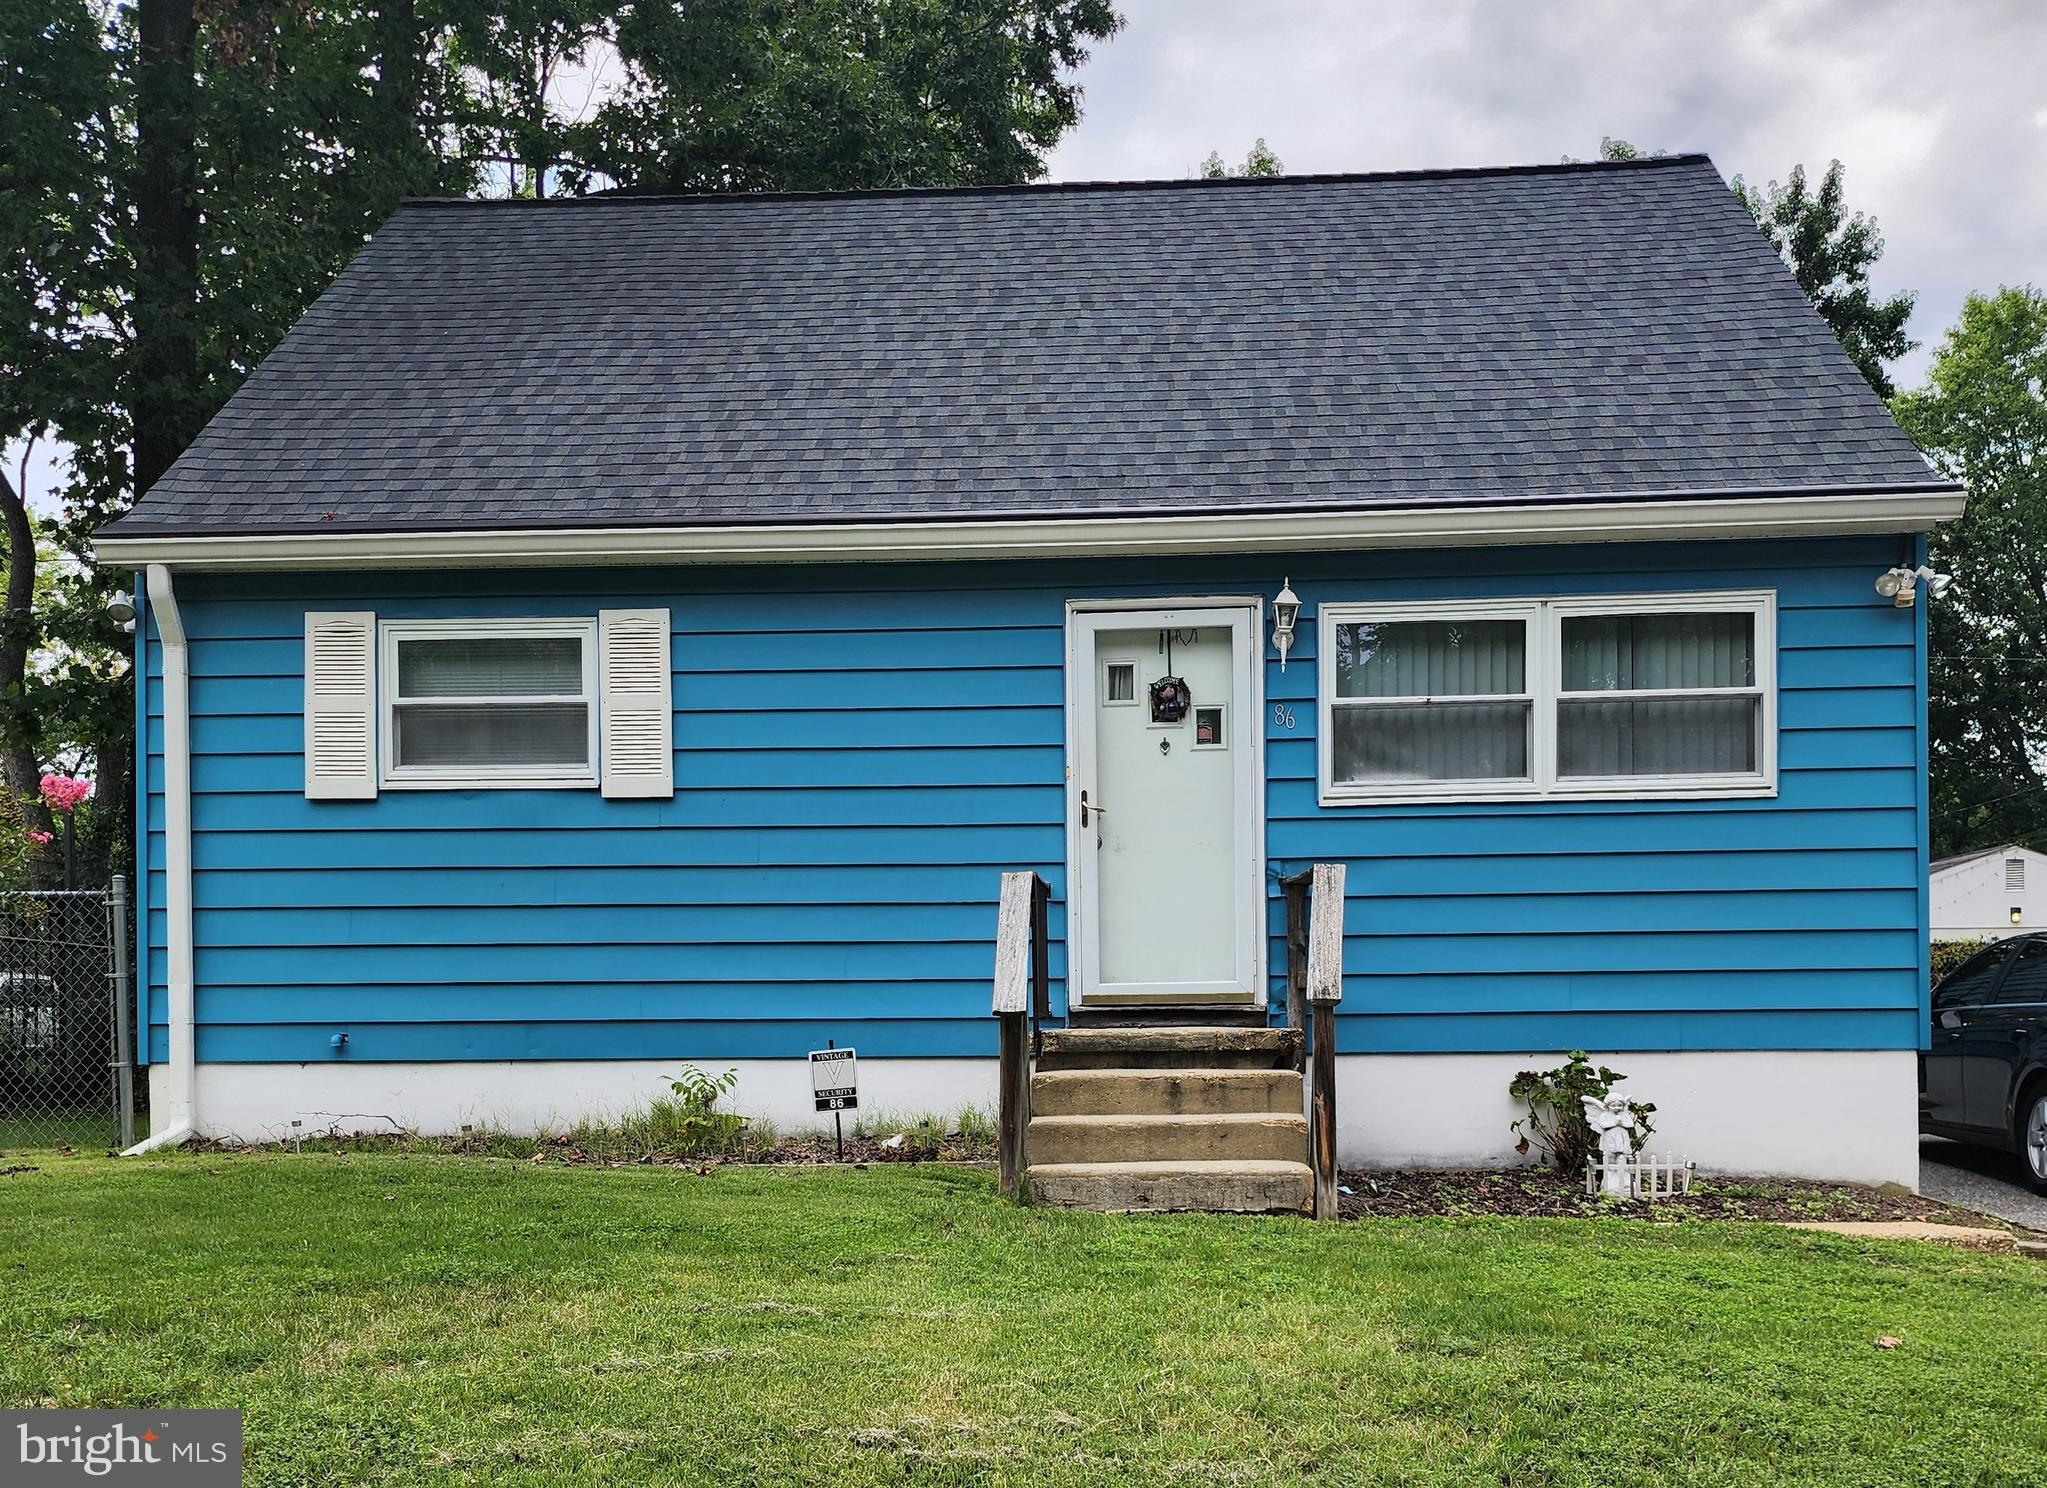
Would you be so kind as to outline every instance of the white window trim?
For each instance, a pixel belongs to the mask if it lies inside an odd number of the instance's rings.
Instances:
[[[1473,803],[1491,801],[1568,801],[1768,798],[1777,794],[1777,700],[1776,593],[1771,589],[1638,594],[1520,597],[1478,601],[1356,602],[1324,603],[1318,611],[1317,712],[1318,800],[1322,806]],[[1419,699],[1374,698],[1371,702],[1531,701],[1530,776],[1503,781],[1453,781],[1343,785],[1332,780],[1332,715],[1335,705],[1335,630],[1339,624],[1444,619],[1522,619],[1527,627],[1525,693]],[[1677,696],[1760,696],[1758,770],[1750,774],[1674,775],[1559,779],[1556,773],[1556,707],[1562,698]],[[1561,688],[1561,623],[1566,616],[1641,613],[1747,612],[1755,617],[1755,686],[1736,689],[1680,689],[1633,692],[1565,693]]]
[[[397,790],[595,788],[600,784],[597,618],[583,618],[388,620],[379,621],[378,714],[382,788]],[[588,728],[585,764],[554,767],[519,765],[495,768],[484,766],[403,767],[397,764],[395,726],[398,669],[397,652],[400,641],[452,637],[505,638],[577,638],[581,643],[583,689],[580,697],[435,699],[443,704],[470,701],[485,705],[518,701],[581,701],[586,707]]]

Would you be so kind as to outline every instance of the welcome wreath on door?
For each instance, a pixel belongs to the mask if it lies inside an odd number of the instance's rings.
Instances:
[[[1184,720],[1192,704],[1191,690],[1183,679],[1172,673],[1172,651],[1176,632],[1170,629],[1162,632],[1162,645],[1166,658],[1166,674],[1149,685],[1150,721],[1155,724],[1177,724]],[[1189,633],[1189,644],[1198,641],[1199,630]]]

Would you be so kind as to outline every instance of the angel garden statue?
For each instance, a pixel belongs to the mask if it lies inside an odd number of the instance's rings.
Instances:
[[[1589,1095],[1581,1097],[1587,1122],[1596,1136],[1601,1162],[1601,1194],[1625,1199],[1633,1196],[1625,1159],[1632,1154],[1638,1122],[1624,1097],[1612,1094],[1603,1099]]]

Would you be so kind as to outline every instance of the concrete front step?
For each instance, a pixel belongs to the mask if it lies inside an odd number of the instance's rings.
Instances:
[[[1068,1010],[1068,1026],[1087,1029],[1207,1026],[1268,1027],[1268,1015],[1264,1008],[1240,1005],[1205,1005],[1162,1008],[1152,1004],[1099,1008],[1077,1007]]]
[[[1289,1028],[1169,1027],[1052,1029],[1044,1032],[1037,1066],[1039,1070],[1197,1068],[1292,1068],[1301,1042],[1297,1031]]]
[[[1297,1111],[1190,1115],[1094,1115],[1034,1116],[1027,1128],[1028,1161],[1055,1165],[1234,1160],[1303,1162],[1306,1156],[1307,1122]]]
[[[1303,1161],[1231,1161],[1135,1162],[1051,1164],[1032,1163],[1025,1178],[1032,1202],[1060,1207],[1118,1212],[1310,1213],[1314,1178]]]
[[[1037,1116],[1222,1114],[1245,1112],[1297,1113],[1302,1111],[1302,1075],[1290,1069],[1077,1069],[1036,1074],[1031,1084],[1031,1111]]]

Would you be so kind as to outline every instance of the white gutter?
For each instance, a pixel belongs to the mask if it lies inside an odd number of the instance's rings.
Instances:
[[[1367,510],[893,521],[782,525],[302,534],[210,537],[100,537],[94,547],[102,564],[151,563],[198,570],[546,566],[627,563],[721,564],[1251,553],[1275,551],[1606,541],[1685,540],[1921,532],[1961,514],[1965,495],[1959,487],[1931,486],[1921,489],[1609,500],[1503,506],[1393,506]]]
[[[166,1124],[121,1155],[132,1156],[180,1143],[193,1135],[196,1127],[196,1064],[194,1002],[194,948],[191,853],[190,722],[188,645],[168,566],[153,562],[147,569],[148,612],[154,617],[162,645],[164,708],[164,776],[169,1045]]]

